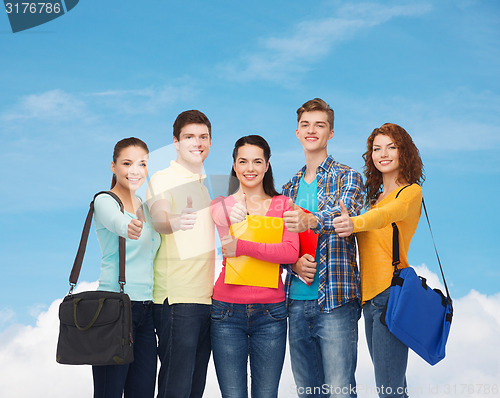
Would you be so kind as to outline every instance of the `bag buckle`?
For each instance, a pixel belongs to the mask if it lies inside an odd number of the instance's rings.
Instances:
[[[76,285],[76,283],[70,283],[70,289],[68,293],[68,295],[72,295],[74,288]]]

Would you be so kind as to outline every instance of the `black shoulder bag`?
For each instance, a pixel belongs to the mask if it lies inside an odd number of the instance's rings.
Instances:
[[[120,292],[98,291],[89,291],[73,294],[81,269],[93,216],[95,198],[101,194],[111,195],[118,203],[123,214],[124,210],[121,200],[113,192],[104,191],[96,194],[92,200],[83,230],[79,247],[69,279],[70,285],[70,291],[59,307],[60,330],[57,347],[56,359],[57,363],[77,365],[85,364],[92,365],[113,365],[129,363],[133,361],[133,349],[131,303],[129,296],[124,293],[125,277],[125,238],[119,236],[119,276]]]

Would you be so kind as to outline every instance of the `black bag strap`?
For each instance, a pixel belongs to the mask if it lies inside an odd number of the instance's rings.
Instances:
[[[97,196],[103,194],[108,194],[116,200],[120,207],[120,211],[124,214],[124,207],[119,197],[111,191],[101,191],[94,195],[94,197],[90,204],[88,213],[84,225],[79,246],[69,278],[70,288],[70,295],[76,285],[76,284],[79,277],[86,249],[90,228],[94,211],[94,202]],[[126,239],[119,236],[119,276],[120,292],[123,293],[126,282],[125,277],[125,251]]]
[[[397,267],[400,263],[399,240],[399,231],[395,222],[392,223],[393,231],[393,260],[392,264],[394,267],[396,272],[399,268]],[[402,188],[399,191],[396,195],[396,199],[402,191],[406,188],[410,186],[411,185],[407,185]]]
[[[398,270],[397,266],[400,264],[399,249],[399,231],[397,226],[395,222],[392,223],[393,231],[393,264],[395,274]],[[434,247],[442,277],[446,291],[447,297],[448,299],[452,299],[451,298],[446,282],[444,274],[436,246],[431,227],[430,222],[426,208],[425,203],[422,197],[422,204],[430,232]],[[398,197],[402,190],[403,190],[411,185],[406,185],[405,187],[401,188],[399,192],[397,193],[396,198]]]
[[[436,255],[440,269],[446,291],[447,297],[450,298],[450,294],[447,286],[444,274],[440,260],[435,242],[432,231],[431,227],[430,222],[426,208],[424,199],[422,197],[422,204],[426,218],[428,224]]]

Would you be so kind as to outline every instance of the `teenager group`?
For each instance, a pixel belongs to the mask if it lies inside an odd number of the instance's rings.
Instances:
[[[374,367],[376,387],[380,397],[406,397],[406,371],[408,348],[391,334],[379,318],[388,299],[392,273],[392,222],[399,226],[401,267],[408,266],[407,253],[419,219],[422,196],[423,168],[418,150],[407,132],[397,124],[387,123],[370,133],[365,154],[365,184],[357,171],[336,161],[328,152],[328,144],[333,136],[334,111],[323,100],[316,98],[305,103],[298,109],[296,136],[303,148],[306,164],[283,187],[280,194],[275,188],[270,160],[271,150],[265,139],[258,135],[243,136],[235,142],[228,196],[210,198],[203,169],[212,142],[211,123],[201,111],[191,110],[179,114],[173,125],[173,139],[178,157],[165,169],[154,174],[148,183],[146,203],[136,196],[136,191],[147,179],[148,147],[138,138],[127,138],[116,143],[111,166],[113,180],[111,189],[124,203],[124,214],[111,196],[99,195],[95,202],[95,224],[103,255],[99,289],[118,291],[118,235],[127,238],[125,291],[132,300],[134,360],[130,365],[93,366],[94,397],[154,397],[157,380],[158,398],[195,398],[203,396],[209,359],[212,352],[222,398],[248,397],[247,368],[250,363],[251,396],[257,398],[276,398],[285,355],[287,335],[296,392],[299,397],[357,397],[355,375],[357,359],[358,321],[363,310],[368,347]],[[229,264],[239,257],[279,264],[276,287],[238,283],[229,278]],[[264,216],[281,219],[282,231],[278,241],[271,243],[263,239],[244,239],[233,231],[251,218]],[[220,238],[223,258],[222,270],[214,285],[215,245],[215,225]],[[317,237],[316,251],[301,253],[301,234],[309,230]],[[256,236],[267,236],[266,223],[260,223],[253,231]],[[359,266],[358,270],[356,240],[359,248]],[[161,362],[157,374],[157,356]]]

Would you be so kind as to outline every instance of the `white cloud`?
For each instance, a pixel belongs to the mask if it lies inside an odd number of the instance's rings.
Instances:
[[[168,85],[161,87],[152,87],[134,90],[111,90],[89,94],[95,100],[99,103],[118,112],[129,114],[155,113],[162,110],[171,105],[183,101],[187,101],[193,99],[200,91],[193,86],[195,85],[189,84],[172,85]]]
[[[7,307],[0,309],[0,329],[4,329],[5,325],[9,325],[15,318],[15,312],[12,308],[8,307]]]
[[[447,357],[440,363],[432,367],[411,352],[407,375],[411,396],[415,398],[434,396],[475,397],[492,396],[492,388],[498,388],[500,377],[500,349],[496,343],[500,332],[500,293],[488,297],[476,291],[471,291],[468,295],[454,301],[455,314],[447,347]],[[92,393],[91,367],[62,365],[55,363],[55,354],[58,332],[58,307],[61,300],[55,300],[47,311],[40,314],[35,326],[16,325],[1,334],[0,359],[0,389],[3,397],[29,398],[37,396],[56,398],[67,397],[69,392],[72,397],[79,398],[89,397]],[[376,397],[372,367],[364,336],[363,319],[360,320],[360,328],[357,379],[360,398],[369,397]],[[280,397],[295,397],[293,390],[294,384],[290,366],[289,356],[287,355],[280,385]],[[215,372],[212,364],[210,364],[205,398],[220,398]],[[436,287],[437,276],[422,267],[417,267],[419,273],[428,276],[429,285]],[[75,291],[94,290],[98,284],[81,282]]]
[[[85,103],[76,96],[59,89],[55,89],[39,94],[31,94],[23,97],[8,110],[1,114],[1,118],[6,121],[37,119],[55,122],[72,120],[83,117],[87,114],[87,108]]]
[[[87,386],[91,381],[91,371],[89,367],[74,367],[58,365],[55,361],[55,357],[58,327],[58,307],[61,300],[55,300],[46,312],[40,314],[35,326],[21,326],[13,327],[2,336],[2,346],[0,350],[0,362],[2,370],[0,377],[0,389],[3,397],[13,398],[46,397],[64,397],[70,395],[76,398],[82,398],[90,396],[89,390]]]
[[[500,316],[497,309],[500,304],[500,293],[491,296],[487,296],[473,290],[467,296],[454,301],[454,317],[447,347],[447,356],[444,360],[433,367],[429,366],[417,356],[411,356],[408,374],[409,383],[422,388],[423,393],[411,395],[424,397],[430,395],[429,388],[440,391],[436,396],[452,395],[462,397],[474,397],[498,395],[498,391],[500,376],[500,350],[496,342],[500,333]],[[497,389],[497,393],[493,395],[491,389],[495,385]],[[448,388],[452,389],[453,394],[445,394]],[[490,387],[490,392],[485,391]]]
[[[334,17],[319,19],[309,20],[298,23],[290,29],[292,33],[288,36],[274,37],[260,39],[258,50],[241,55],[240,59],[220,67],[228,79],[241,81],[266,80],[283,83],[289,83],[292,76],[308,70],[311,65],[318,62],[331,51],[335,45],[349,39],[360,31],[384,23],[393,18],[404,16],[411,16],[420,15],[429,11],[431,7],[427,4],[411,5],[386,5],[371,3],[361,3],[361,4],[341,6]]]
[[[150,87],[133,90],[112,90],[90,93],[70,93],[59,89],[55,89],[40,93],[30,94],[22,97],[11,106],[0,113],[0,120],[7,122],[23,120],[39,120],[44,122],[57,123],[69,121],[95,121],[98,114],[105,108],[121,113],[135,115],[144,113],[148,114],[155,113],[173,104],[193,99],[199,92],[190,82],[181,82],[177,85],[173,84],[159,87]]]
[[[38,318],[38,317],[41,313],[47,309],[47,305],[41,303],[37,303],[32,305],[28,308],[28,312],[30,316],[34,318]]]

